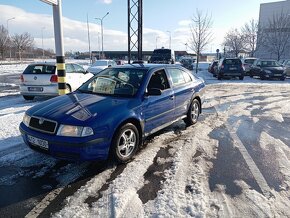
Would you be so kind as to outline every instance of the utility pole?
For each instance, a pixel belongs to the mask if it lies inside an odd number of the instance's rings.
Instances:
[[[167,31],[169,34],[169,49],[171,49],[171,31]]]
[[[43,36],[43,30],[46,28],[44,27],[41,28],[42,44],[42,58],[44,61],[44,49]]]
[[[88,37],[88,46],[89,50],[90,64],[92,64],[92,57],[91,53],[90,38],[90,32],[89,27],[88,16],[88,12],[87,14],[87,23]]]
[[[54,32],[55,38],[56,59],[57,66],[58,84],[58,89],[59,95],[67,94],[66,83],[65,60],[63,42],[62,18],[62,9],[61,0],[41,0],[41,1],[46,3],[52,5],[53,9]]]
[[[7,40],[8,39],[10,38],[9,29],[9,25],[8,25],[10,20],[14,20],[16,18],[14,17],[7,19],[7,30],[8,34],[7,38],[5,42],[6,44]],[[9,44],[9,61],[11,61],[11,47]]]
[[[101,31],[102,45],[102,58],[104,58],[103,42],[103,19],[110,13],[108,12],[101,18],[94,18],[101,21]]]
[[[143,25],[143,0],[128,0],[128,63],[130,63],[131,59],[131,54],[133,50],[137,49],[138,55],[138,60],[142,60],[142,45]]]

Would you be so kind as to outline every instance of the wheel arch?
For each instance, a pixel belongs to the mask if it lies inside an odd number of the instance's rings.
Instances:
[[[143,125],[142,127],[141,123],[139,119],[131,117],[133,118],[129,118],[123,121],[114,129],[114,133],[113,134],[112,139],[114,138],[116,134],[118,129],[119,129],[124,125],[128,123],[131,123],[137,128],[139,136],[138,147],[141,143],[143,138]]]
[[[199,103],[199,108],[201,114],[202,112],[202,105],[200,104],[202,104],[200,96],[196,95],[194,95],[191,100],[190,105],[194,99],[197,99]]]

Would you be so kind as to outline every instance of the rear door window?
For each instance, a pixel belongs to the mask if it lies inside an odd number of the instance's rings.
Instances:
[[[67,64],[66,63],[65,68],[66,73],[74,73],[75,70],[72,64]]]
[[[175,68],[171,68],[171,69],[169,68],[168,70],[172,79],[172,81],[174,85],[178,85],[186,83],[186,81],[183,75],[183,71],[180,70]]]
[[[29,65],[25,70],[23,73],[24,74],[53,74],[55,73],[56,67],[52,65]]]
[[[75,64],[73,64],[74,68],[77,73],[84,73],[85,72],[84,68],[79,65]]]

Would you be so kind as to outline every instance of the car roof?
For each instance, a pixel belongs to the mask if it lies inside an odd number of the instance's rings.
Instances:
[[[257,59],[260,61],[276,61],[278,60],[270,59]]]
[[[176,67],[181,68],[181,66],[176,64],[141,64],[135,63],[137,64],[132,64],[118,65],[111,68],[133,68],[148,69],[161,68]]]
[[[37,62],[29,64],[30,65],[45,65],[52,66],[56,66],[56,62]],[[79,65],[81,64],[68,62],[64,64],[75,64]]]

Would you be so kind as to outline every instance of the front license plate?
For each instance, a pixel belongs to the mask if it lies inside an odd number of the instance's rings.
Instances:
[[[42,92],[43,91],[43,87],[28,87],[28,91],[35,91]]]
[[[281,74],[274,74],[274,76],[281,76]]]
[[[230,67],[232,68],[229,68],[229,70],[236,70],[238,69],[234,67]]]
[[[48,150],[48,141],[41,139],[28,135],[27,134],[28,141],[32,144],[42,148],[46,150]]]

